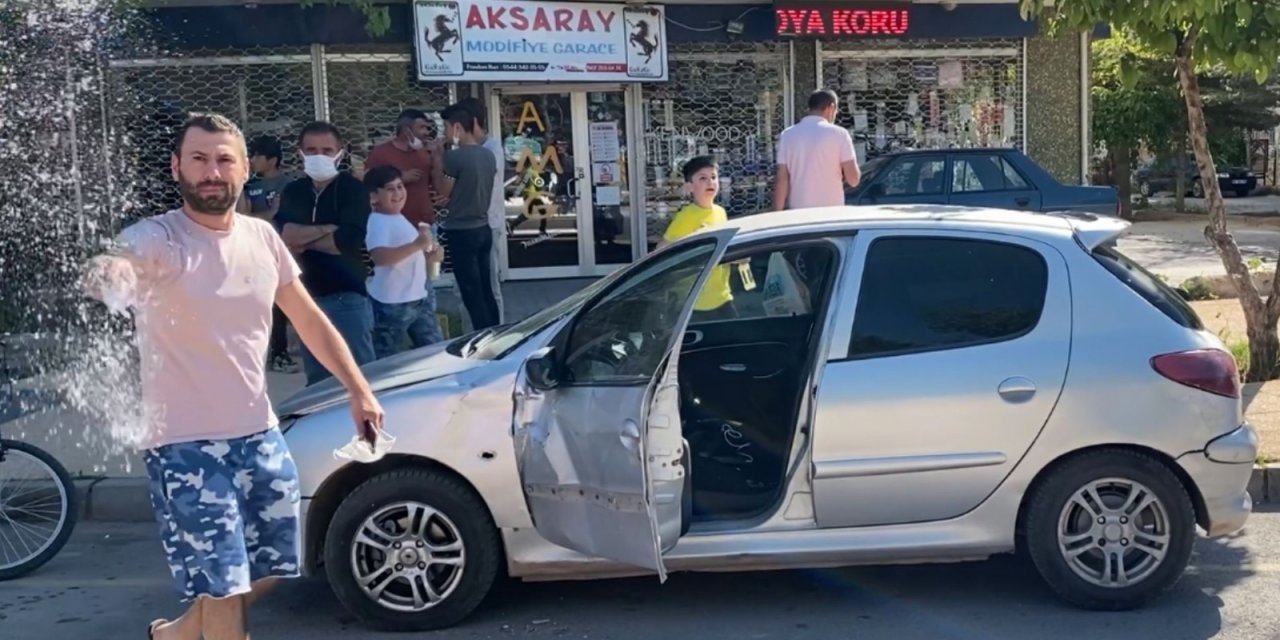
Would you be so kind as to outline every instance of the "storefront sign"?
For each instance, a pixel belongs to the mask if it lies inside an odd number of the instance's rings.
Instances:
[[[776,34],[780,36],[836,38],[881,37],[905,37],[910,35],[911,5],[900,5],[884,7],[875,7],[840,5],[799,5],[775,4]]]
[[[660,6],[501,0],[418,0],[414,3],[415,47],[418,78],[425,81],[614,81],[666,81],[668,74],[664,8]]]

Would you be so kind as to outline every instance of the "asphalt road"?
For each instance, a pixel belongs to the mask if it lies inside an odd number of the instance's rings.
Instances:
[[[1118,613],[1085,612],[1066,607],[1052,596],[1029,567],[1011,558],[968,564],[739,574],[673,575],[665,586],[652,579],[534,584],[504,583],[472,618],[459,627],[432,635],[440,639],[532,637],[636,640],[656,638],[730,639],[891,638],[898,640],[1104,639],[1121,638],[1268,640],[1280,637],[1280,607],[1274,606],[1280,589],[1280,506],[1256,513],[1246,533],[1233,539],[1200,542],[1191,572],[1164,599],[1142,611]],[[9,640],[104,639],[144,639],[146,620],[177,611],[151,525],[83,523],[69,546],[39,573],[0,585],[0,637]],[[255,639],[300,638],[359,640],[385,636],[367,631],[345,613],[322,581],[295,581],[263,600],[252,613]]]

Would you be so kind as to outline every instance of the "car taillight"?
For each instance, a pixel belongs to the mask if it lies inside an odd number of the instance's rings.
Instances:
[[[1235,358],[1228,352],[1215,349],[1201,349],[1160,355],[1153,358],[1151,362],[1154,369],[1166,378],[1187,386],[1230,398],[1239,398],[1241,394],[1241,383]]]

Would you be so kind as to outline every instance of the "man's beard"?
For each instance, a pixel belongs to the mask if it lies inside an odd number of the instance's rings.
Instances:
[[[208,181],[197,184],[189,182],[180,178],[179,183],[181,195],[187,207],[193,212],[210,215],[222,215],[233,209],[235,204],[239,198],[240,193],[227,182]],[[199,191],[200,186],[220,186],[225,190],[221,193],[210,195],[202,195]]]

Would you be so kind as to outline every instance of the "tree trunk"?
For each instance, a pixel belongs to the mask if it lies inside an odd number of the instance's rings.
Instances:
[[[1248,382],[1275,379],[1280,361],[1280,337],[1277,333],[1277,319],[1280,315],[1280,296],[1277,291],[1280,279],[1275,277],[1271,293],[1265,302],[1253,281],[1248,268],[1227,226],[1224,202],[1208,145],[1208,135],[1201,96],[1192,58],[1197,31],[1193,29],[1179,46],[1176,57],[1178,76],[1187,107],[1190,137],[1207,203],[1209,223],[1205,229],[1205,236],[1218,253],[1236,291],[1245,316],[1247,337],[1249,342],[1250,366],[1247,376]]]
[[[1111,147],[1109,151],[1112,162],[1112,179],[1118,190],[1121,218],[1128,220],[1133,220],[1132,205],[1132,183],[1130,165],[1130,147],[1121,145]]]
[[[1183,134],[1176,145],[1175,168],[1175,192],[1176,196],[1175,205],[1176,212],[1181,213],[1186,213],[1186,205],[1185,198],[1187,189],[1186,178],[1186,136]]]

